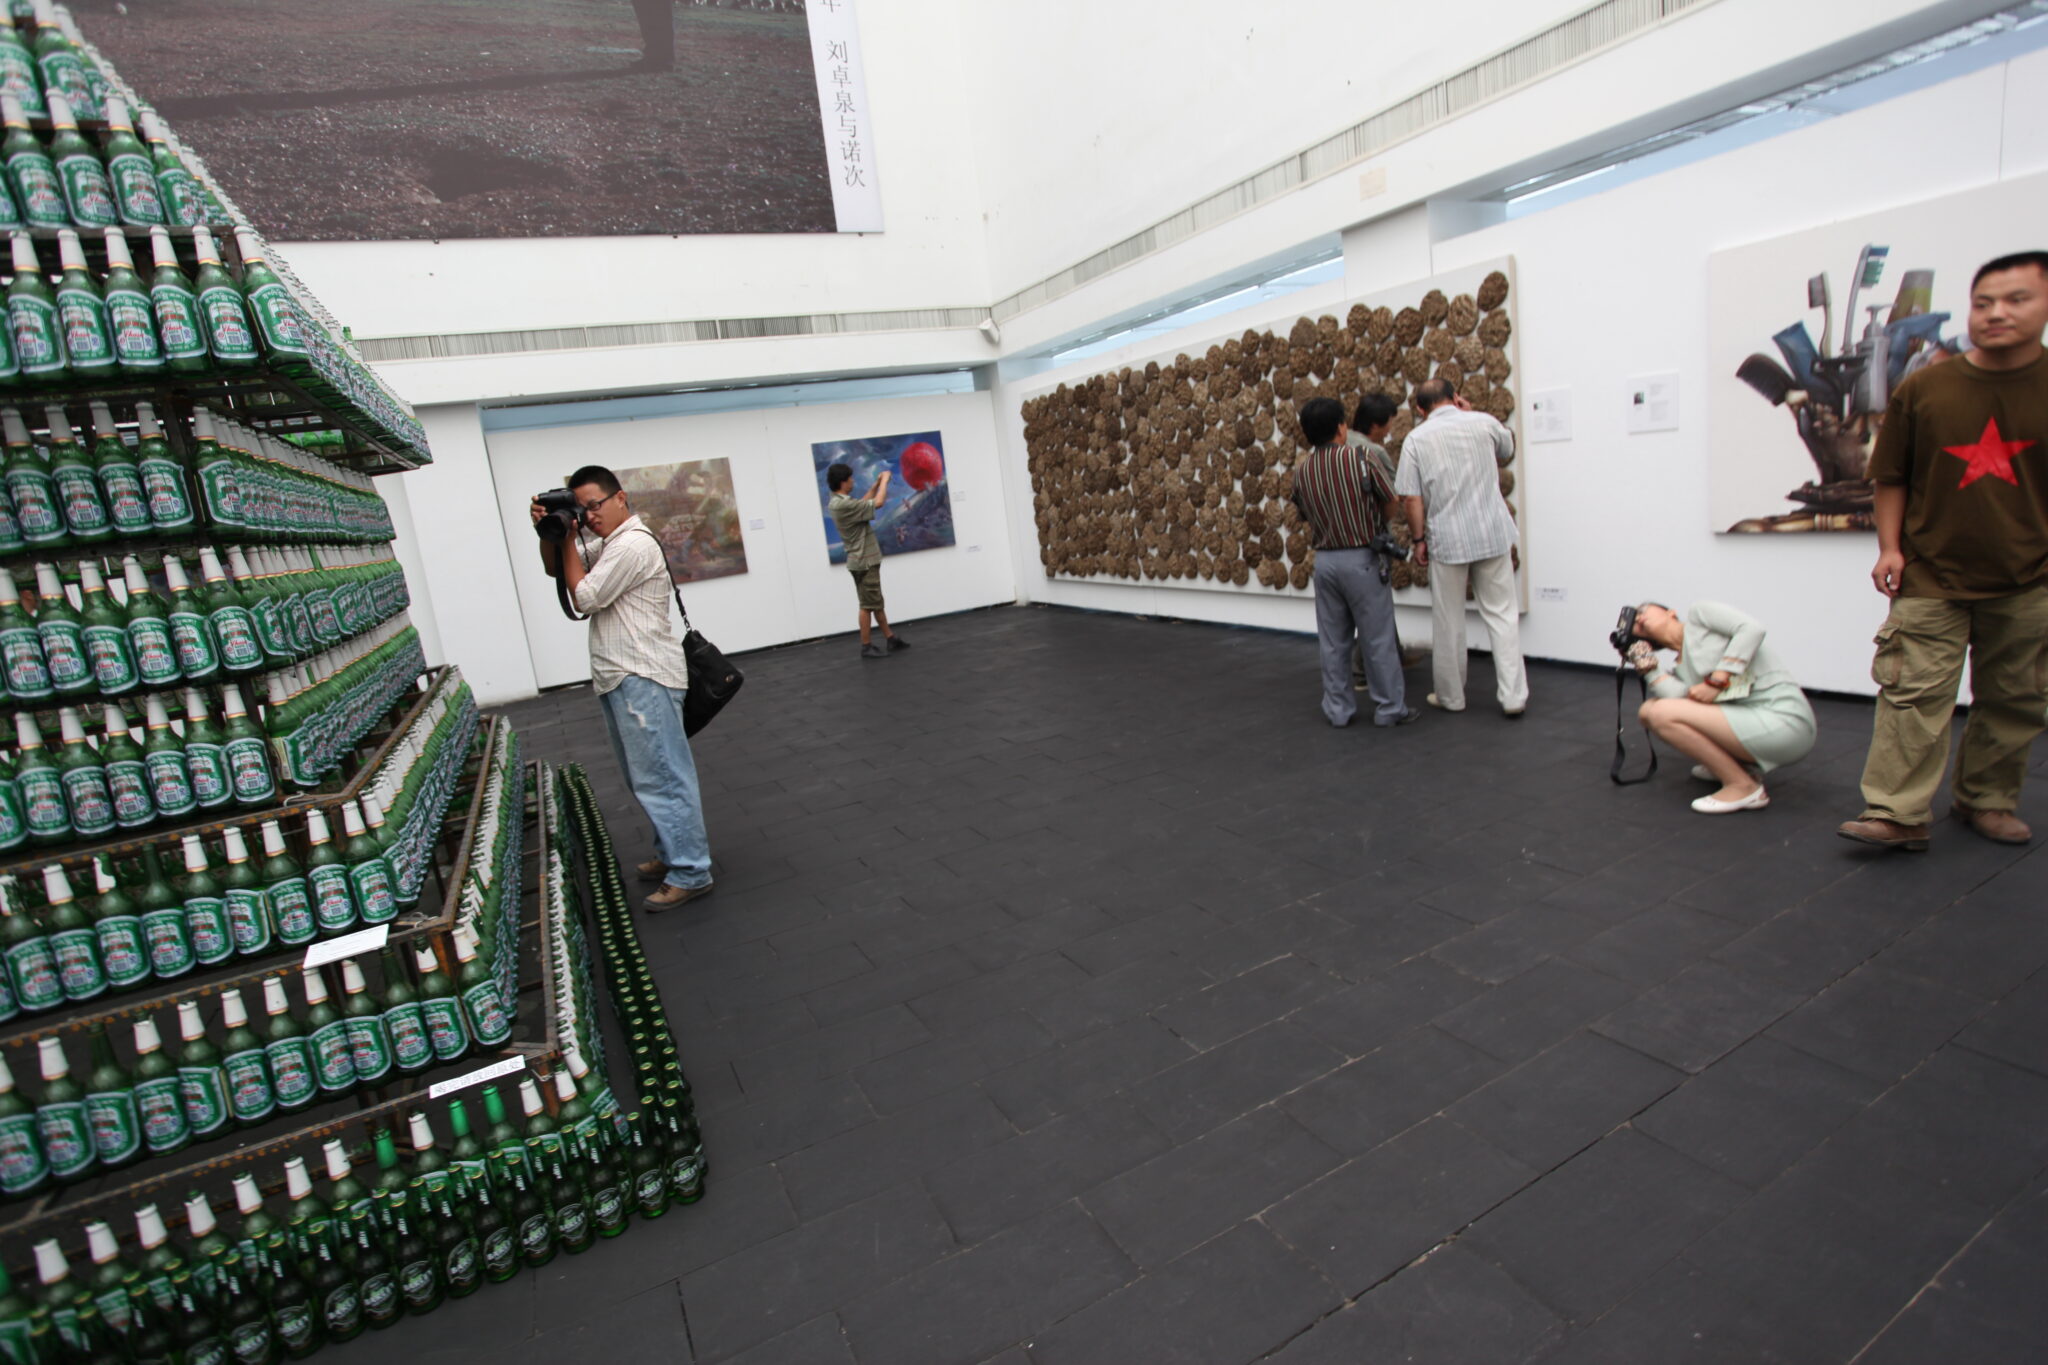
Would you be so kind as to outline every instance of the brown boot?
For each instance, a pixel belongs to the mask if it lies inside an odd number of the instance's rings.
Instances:
[[[713,891],[713,884],[707,883],[699,887],[685,888],[665,884],[642,902],[643,908],[650,913],[657,913],[676,908],[709,894]]]
[[[1880,847],[1910,851],[1927,851],[1930,841],[1930,826],[1926,824],[1908,825],[1879,817],[1844,822],[1836,831],[1841,837],[1857,842]]]
[[[669,867],[659,857],[636,864],[635,873],[642,882],[659,882],[665,879]]]
[[[2031,828],[2011,811],[1974,808],[1956,800],[1951,806],[1951,816],[1965,823],[1981,836],[1996,842],[2015,845],[2029,843],[2032,837]]]

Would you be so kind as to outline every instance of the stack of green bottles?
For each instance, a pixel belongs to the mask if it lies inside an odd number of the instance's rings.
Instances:
[[[31,1362],[83,1359],[127,1362],[303,1359],[325,1344],[346,1342],[566,1255],[578,1255],[691,1197],[673,1181],[683,1138],[669,1113],[632,1114],[615,1123],[598,1120],[569,1070],[559,1068],[545,1081],[521,1080],[515,1115],[494,1085],[481,1090],[476,1124],[461,1097],[447,1101],[445,1148],[427,1111],[415,1110],[399,1125],[372,1130],[367,1151],[352,1152],[338,1139],[325,1142],[315,1168],[299,1156],[286,1161],[280,1202],[273,1208],[251,1174],[232,1178],[233,1225],[222,1225],[207,1194],[195,1190],[185,1201],[182,1236],[154,1203],[134,1209],[135,1239],[125,1246],[105,1220],[84,1226],[84,1269],[76,1272],[59,1240],[36,1243],[34,1277],[0,1275],[0,1355]]]
[[[526,777],[517,734],[501,719],[482,738],[487,747],[480,765],[481,790],[471,831],[469,864],[462,869],[456,923],[468,935],[507,999],[517,990],[519,930],[516,915],[521,898]]]
[[[37,443],[21,408],[0,410],[5,429],[4,497],[0,497],[0,555],[103,546],[141,537],[177,537],[200,532],[188,471],[167,440],[149,402],[135,404],[136,442],[132,448],[118,431],[108,402],[89,404],[93,440],[89,449],[82,443],[65,407],[51,403],[42,409],[46,440]]]
[[[393,744],[383,765],[365,782],[366,789],[375,794],[395,832],[385,851],[393,871],[399,904],[408,910],[417,903],[425,877],[431,869],[434,847],[479,726],[475,696],[456,668],[448,668],[424,707],[416,714],[408,731]]]
[[[339,770],[359,743],[400,700],[408,696],[427,667],[420,638],[403,613],[321,654],[315,660],[270,674],[265,721],[279,773],[290,785],[313,788]]]
[[[240,425],[230,417],[200,407],[192,420],[192,464],[203,505],[215,536],[239,542],[312,541],[383,542],[393,535],[387,507],[367,476],[330,463],[296,445]]]

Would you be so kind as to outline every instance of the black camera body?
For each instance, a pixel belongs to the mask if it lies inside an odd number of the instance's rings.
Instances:
[[[1388,533],[1383,532],[1369,540],[1366,548],[1386,559],[1395,560],[1407,560],[1410,556],[1409,550],[1397,544]]]
[[[531,499],[546,509],[545,515],[534,525],[535,532],[543,540],[558,542],[566,541],[576,530],[582,519],[582,512],[571,490],[559,488],[544,490]]]
[[[1636,642],[1635,627],[1638,611],[1634,605],[1628,605],[1621,608],[1615,628],[1609,637],[1611,645],[1622,655],[1626,657],[1632,645]]]

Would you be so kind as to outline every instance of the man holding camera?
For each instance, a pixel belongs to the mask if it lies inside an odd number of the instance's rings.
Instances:
[[[882,552],[873,527],[874,518],[887,497],[892,474],[886,468],[862,496],[853,496],[853,468],[842,461],[829,466],[825,480],[832,495],[827,508],[839,530],[846,553],[846,565],[856,587],[861,658],[881,659],[910,646],[896,634],[889,623],[880,582]],[[879,645],[872,641],[872,623],[879,623],[887,644]]]
[[[568,477],[569,507],[550,507],[537,498],[530,506],[548,576],[560,579],[574,608],[588,615],[592,687],[598,694],[614,753],[653,830],[659,857],[636,866],[642,880],[663,883],[642,903],[651,913],[674,908],[712,892],[711,861],[696,769],[684,729],[683,702],[689,680],[681,644],[672,632],[669,609],[671,581],[665,555],[656,537],[630,508],[628,497],[611,470],[588,465]],[[577,536],[576,553],[563,553],[570,533]]]
[[[1384,463],[1373,458],[1370,450],[1348,446],[1344,410],[1334,398],[1315,398],[1298,413],[1303,436],[1313,448],[1294,470],[1292,500],[1311,531],[1315,553],[1314,580],[1325,717],[1336,728],[1350,724],[1357,709],[1349,674],[1354,639],[1363,651],[1368,690],[1375,705],[1374,724],[1382,727],[1411,724],[1420,713],[1407,705],[1387,562],[1390,547],[1385,534],[1387,508],[1395,494]],[[1370,398],[1360,404],[1361,420],[1375,419],[1381,432],[1394,414],[1367,408]]]
[[[2048,698],[2048,355],[2041,340],[2048,325],[2048,252],[2032,251],[1996,259],[1981,267],[1971,285],[1968,352],[1909,374],[1891,396],[1869,465],[1880,554],[1870,576],[1891,607],[1877,638],[1872,675],[1880,690],[1862,784],[1865,812],[1837,829],[1848,840],[1918,852],[1930,846],[1933,798],[1946,769],[1953,713],[1967,655],[1973,695],[1954,780],[1951,814],[1984,838],[2007,844],[2027,843],[2032,831],[2016,812],[2032,743],[2041,732]]]
[[[1463,711],[1467,668],[1464,602],[1468,580],[1491,641],[1498,703],[1506,717],[1520,717],[1527,707],[1528,689],[1519,642],[1512,550],[1516,525],[1499,486],[1499,466],[1513,456],[1513,436],[1502,423],[1459,402],[1449,382],[1433,377],[1415,386],[1412,404],[1421,419],[1404,440],[1394,488],[1404,499],[1415,563],[1430,569],[1434,691],[1425,699],[1440,710]]]

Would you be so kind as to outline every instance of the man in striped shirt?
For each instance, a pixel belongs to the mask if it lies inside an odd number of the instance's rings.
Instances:
[[[662,545],[629,506],[628,497],[611,470],[591,465],[572,473],[567,484],[580,509],[577,552],[565,554],[561,542],[540,540],[541,558],[549,577],[560,577],[575,607],[588,615],[592,687],[598,695],[614,753],[652,828],[659,856],[636,866],[642,880],[662,883],[643,904],[650,913],[677,907],[711,892],[714,883],[698,778],[684,727],[682,707],[688,680],[682,646],[673,632],[669,607],[672,582]],[[546,512],[537,501],[531,508],[536,525]]]
[[[1314,580],[1325,716],[1333,726],[1348,726],[1357,711],[1349,670],[1354,639],[1361,645],[1376,726],[1410,724],[1420,713],[1407,706],[1387,563],[1370,545],[1383,534],[1393,489],[1383,460],[1373,460],[1370,450],[1349,447],[1344,410],[1336,400],[1318,397],[1305,404],[1298,415],[1303,435],[1313,448],[1295,467],[1292,500],[1310,529],[1315,551]],[[1374,420],[1382,433],[1394,413],[1360,405],[1362,420]],[[1391,410],[1391,400],[1377,399]]]
[[[1447,381],[1431,378],[1416,386],[1412,402],[1421,420],[1404,440],[1394,488],[1404,499],[1416,564],[1429,567],[1433,614],[1432,650],[1434,691],[1425,698],[1431,706],[1450,711],[1464,710],[1467,667],[1464,603],[1468,579],[1492,644],[1498,703],[1507,717],[1523,715],[1529,693],[1519,643],[1512,548],[1516,538],[1515,524],[1499,486],[1499,466],[1513,456],[1513,435],[1493,417],[1461,406]]]

